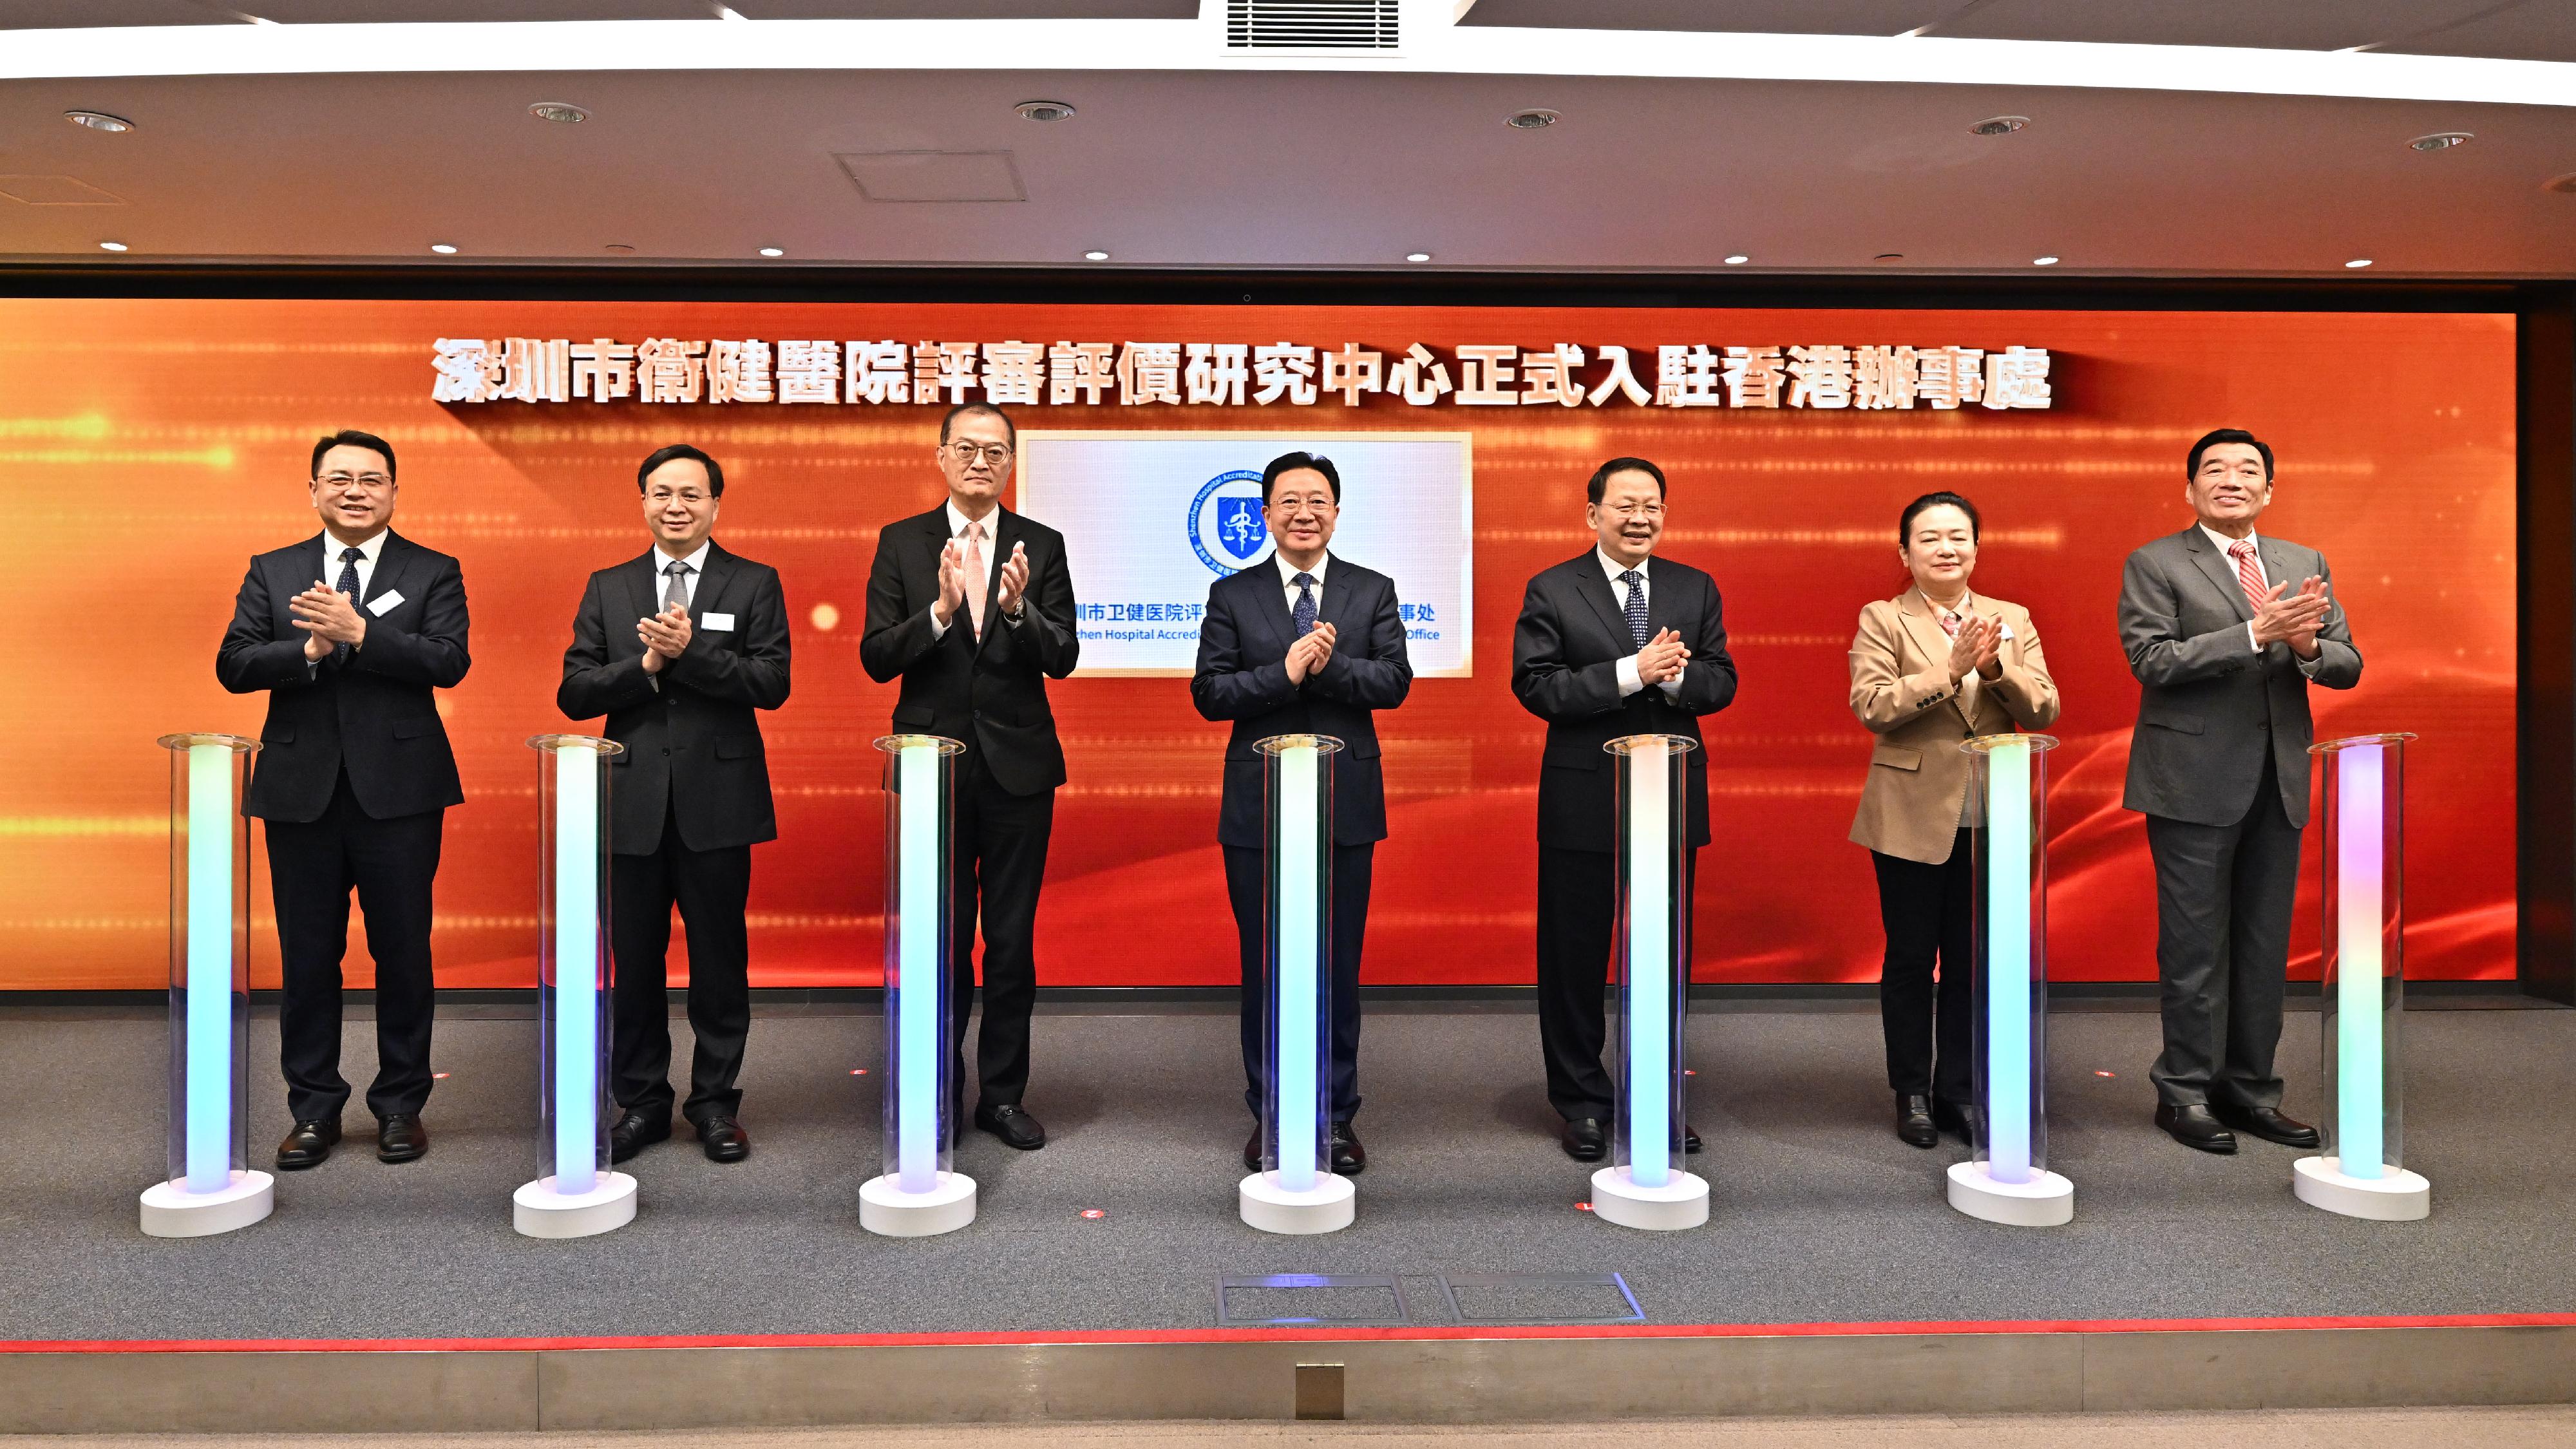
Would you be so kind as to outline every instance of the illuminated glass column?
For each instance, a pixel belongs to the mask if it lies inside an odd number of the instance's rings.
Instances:
[[[954,1170],[949,1012],[958,1008],[951,998],[951,844],[955,758],[966,748],[956,740],[926,734],[879,737],[874,744],[887,755],[883,791],[886,803],[884,1011],[886,1042],[883,1094],[883,1173],[861,1186],[862,1227],[887,1236],[927,1236],[962,1228],[975,1220],[977,1184]]]
[[[1709,1184],[1681,1167],[1685,1126],[1684,1028],[1690,980],[1690,908],[1686,758],[1696,743],[1683,736],[1646,734],[1611,739],[1616,798],[1613,968],[1620,1002],[1610,1032],[1617,1047],[1611,1160],[1592,1176],[1592,1210],[1601,1219],[1635,1228],[1670,1230],[1699,1226],[1709,1217]]]
[[[1246,1224],[1275,1233],[1314,1234],[1345,1228],[1355,1219],[1355,1184],[1330,1172],[1329,1061],[1333,758],[1343,741],[1322,735],[1279,735],[1254,743],[1264,762],[1264,968],[1266,1080],[1262,1101],[1262,1170],[1241,1180],[1238,1211]]]
[[[239,812],[242,779],[257,742],[224,734],[172,734],[157,741],[171,753],[170,1004],[167,1179],[141,1193],[141,1231],[157,1237],[193,1237],[227,1232],[259,1222],[273,1211],[273,1178],[246,1168],[246,1058],[249,862],[248,821]]]
[[[2404,745],[2413,734],[2393,733],[2335,739],[2310,747],[2326,764],[2324,823],[2322,1037],[2324,1096],[2321,1154],[2294,1162],[2294,1188],[2299,1199],[2329,1212],[2381,1220],[2417,1220],[2430,1214],[2430,1183],[2401,1165],[2400,1029],[2402,1021],[2402,790]]]
[[[2068,1178],[2048,1170],[2045,1108],[2047,977],[2045,754],[2059,743],[2048,735],[2010,733],[1977,737],[1960,745],[1972,758],[1969,788],[1982,794],[1985,827],[1972,833],[1975,1090],[1973,1160],[1948,1168],[1948,1203],[1970,1216],[2011,1226],[2056,1226],[2071,1221],[2074,1189]]]
[[[542,735],[526,741],[539,756],[539,1175],[513,1192],[514,1225],[522,1235],[566,1239],[608,1232],[633,1220],[637,1203],[637,1180],[611,1169],[608,1130],[614,1107],[609,1094],[611,954],[607,944],[610,762],[625,747],[613,741],[582,735]]]

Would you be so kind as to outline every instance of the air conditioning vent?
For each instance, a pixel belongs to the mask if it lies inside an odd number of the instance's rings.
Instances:
[[[1227,0],[1227,48],[1316,50],[1395,49],[1399,44],[1398,0]]]

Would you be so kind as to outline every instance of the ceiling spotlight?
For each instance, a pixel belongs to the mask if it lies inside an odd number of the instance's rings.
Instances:
[[[78,126],[109,133],[126,133],[136,128],[132,121],[106,112],[84,109],[75,109],[64,112],[65,119]]]
[[[1017,104],[1014,109],[1024,119],[1035,122],[1046,123],[1058,122],[1072,118],[1076,113],[1076,108],[1070,103],[1052,100],[1032,100]]]
[[[2452,131],[2432,133],[2412,139],[2408,143],[2411,149],[2420,152],[2433,152],[2454,148],[2475,139],[2473,133]]]
[[[1406,261],[1413,263],[1424,263],[1432,260],[1432,254],[1424,251],[1414,251],[1406,254]]]
[[[128,245],[120,241],[107,240],[97,243],[101,249],[114,253],[122,253],[128,250]]]
[[[1086,260],[1094,262],[1103,262],[1110,259],[1110,254],[1107,250],[1091,249],[1082,254]]]
[[[441,255],[455,255],[458,249],[455,245],[446,243],[432,243],[429,248],[433,253]]]
[[[1505,124],[1515,129],[1530,130],[1544,129],[1553,126],[1562,118],[1560,113],[1551,109],[1537,108],[1517,112],[1506,118]]]
[[[784,257],[784,249],[774,246],[760,248],[759,253],[762,257],[771,258]]]
[[[2054,255],[2044,255],[2033,258],[2033,266],[2053,266],[2059,263],[2060,258]]]
[[[1889,252],[1875,255],[1872,259],[1877,264],[1891,264],[1905,261],[1905,255],[1901,253]]]
[[[567,102],[543,101],[528,106],[529,114],[544,121],[564,124],[577,124],[589,119],[589,113],[583,108]]]
[[[609,243],[604,245],[604,251],[615,254],[632,254],[638,249],[631,243]]]
[[[1732,266],[1743,265],[1749,262],[1749,257],[1742,254],[1727,255],[1723,260],[1724,264]]]
[[[1999,115],[1978,121],[1968,128],[1972,134],[1991,137],[2011,134],[2024,130],[2030,123],[2030,118],[2018,115]]]
[[[2347,269],[2361,269],[2370,267],[2373,263],[2371,259],[2365,258],[2356,258],[2347,261],[2344,265]]]

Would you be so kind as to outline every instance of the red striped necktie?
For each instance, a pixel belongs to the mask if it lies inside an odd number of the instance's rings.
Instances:
[[[2263,607],[2268,589],[2255,556],[2255,546],[2251,540],[2238,540],[2229,546],[2227,551],[2234,560],[2239,581],[2246,595],[2250,607],[2257,610]]]

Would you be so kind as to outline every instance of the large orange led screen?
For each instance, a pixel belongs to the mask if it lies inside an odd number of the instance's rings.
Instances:
[[[1667,552],[1716,576],[1743,686],[1735,706],[1707,722],[1715,838],[1698,871],[1696,974],[1712,982],[1873,981],[1881,945],[1868,857],[1845,839],[1870,748],[1847,708],[1845,651],[1862,604],[1900,589],[1893,525],[1908,498],[1941,487],[1973,496],[1988,524],[1977,586],[2032,608],[2065,700],[2049,804],[2053,972],[2063,980],[2152,979],[2154,898],[2141,821],[2118,805],[2136,694],[2113,625],[2123,555],[2190,522],[2180,486],[2188,441],[2214,425],[2251,427],[2279,449],[2279,494],[2262,527],[2328,554],[2367,669],[2357,691],[2315,691],[2320,734],[2409,729],[2408,969],[2422,978],[2508,978],[2514,969],[2515,554],[2513,324],[2509,316],[2335,313],[90,300],[0,300],[0,456],[14,528],[1,652],[8,788],[0,807],[0,987],[141,989],[166,981],[167,760],[153,738],[176,729],[257,733],[265,701],[223,692],[212,664],[247,557],[316,531],[304,484],[312,439],[342,425],[380,432],[400,449],[399,532],[461,557],[473,611],[471,675],[439,699],[469,797],[448,818],[435,953],[442,985],[528,985],[536,931],[535,733],[563,729],[554,690],[585,574],[643,551],[634,466],[655,445],[692,440],[727,465],[721,542],[783,571],[794,627],[793,699],[764,723],[783,835],[756,851],[750,922],[756,985],[873,984],[881,955],[879,754],[894,694],[859,670],[864,581],[879,524],[935,504],[935,406],[885,403],[436,402],[437,339],[894,339],[1349,344],[1398,362],[1417,342],[1460,384],[1466,348],[1584,349],[1579,404],[1413,405],[1384,392],[1235,406],[1100,401],[1019,408],[1023,426],[1086,429],[1472,433],[1472,676],[1424,679],[1381,726],[1392,837],[1379,851],[1365,978],[1376,983],[1519,983],[1531,980],[1539,723],[1508,692],[1512,621],[1527,577],[1586,548],[1582,484],[1606,456],[1648,455],[1672,475]],[[1237,972],[1215,835],[1222,728],[1197,718],[1182,679],[1077,676],[1051,689],[1069,760],[1039,924],[1041,982],[1058,985],[1219,984]],[[1660,345],[2026,347],[2049,352],[2048,408],[1668,408],[1601,384],[1605,345],[1625,347],[1644,393],[1657,388]],[[2316,831],[2310,831],[2293,969],[2316,972]],[[254,894],[254,984],[277,979],[264,864]],[[1346,512],[1371,508],[1371,478],[1349,478]],[[1178,518],[1136,518],[1186,548]],[[372,979],[354,933],[350,981]]]

